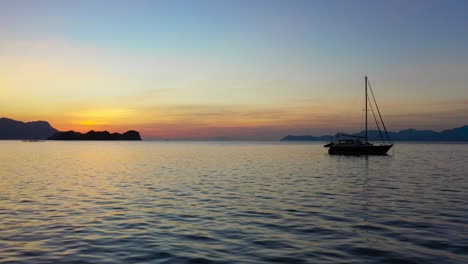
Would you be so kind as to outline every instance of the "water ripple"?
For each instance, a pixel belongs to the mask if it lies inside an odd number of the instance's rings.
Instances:
[[[468,200],[466,175],[468,155],[468,145],[442,144],[398,144],[392,157],[334,157],[326,154],[320,144],[160,142],[47,142],[36,144],[3,140],[0,144],[0,263],[468,263]]]

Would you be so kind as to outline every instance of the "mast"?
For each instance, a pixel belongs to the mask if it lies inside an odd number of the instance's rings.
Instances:
[[[367,88],[367,76],[365,76],[365,143],[368,143],[368,122],[367,109],[368,105]]]

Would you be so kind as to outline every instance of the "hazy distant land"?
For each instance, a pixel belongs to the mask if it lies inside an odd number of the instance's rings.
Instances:
[[[393,141],[468,141],[468,125],[460,127],[451,129],[444,130],[440,132],[429,130],[424,130],[408,129],[402,130],[398,132],[388,132],[389,137]],[[326,141],[331,139],[332,135],[313,136],[309,135],[305,135],[297,136],[293,135],[289,135],[281,139],[281,141]],[[380,141],[381,139],[380,135],[378,130],[369,130],[368,133],[369,140],[374,141]],[[357,133],[352,134],[350,135],[363,136],[365,132],[362,131]]]
[[[23,122],[6,118],[0,118],[0,139],[14,139],[18,140],[29,139],[33,139],[42,140],[46,139],[53,140],[141,140],[139,132],[132,130],[126,132],[122,134],[116,133],[111,133],[107,131],[90,131],[83,134],[78,132],[70,131],[61,132],[54,128],[46,121]],[[388,132],[389,136],[392,141],[468,141],[468,125],[460,127],[444,130],[439,132],[428,130],[405,129],[398,132]],[[281,139],[281,141],[328,141],[333,135],[311,136],[313,135],[289,135]],[[381,139],[378,130],[368,130],[369,141],[380,141]],[[363,136],[365,131],[362,131],[351,135]]]

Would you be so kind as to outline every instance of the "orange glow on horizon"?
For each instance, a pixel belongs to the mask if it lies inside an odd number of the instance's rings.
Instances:
[[[83,121],[79,122],[80,125],[85,126],[98,126],[110,124],[108,122],[98,121],[94,121],[86,120],[88,121]]]

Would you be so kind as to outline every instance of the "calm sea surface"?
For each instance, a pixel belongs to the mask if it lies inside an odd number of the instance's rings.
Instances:
[[[357,157],[329,156],[319,143],[250,143],[172,142],[43,142],[0,141],[0,263],[313,263],[468,263],[468,144],[397,144],[392,156]]]

